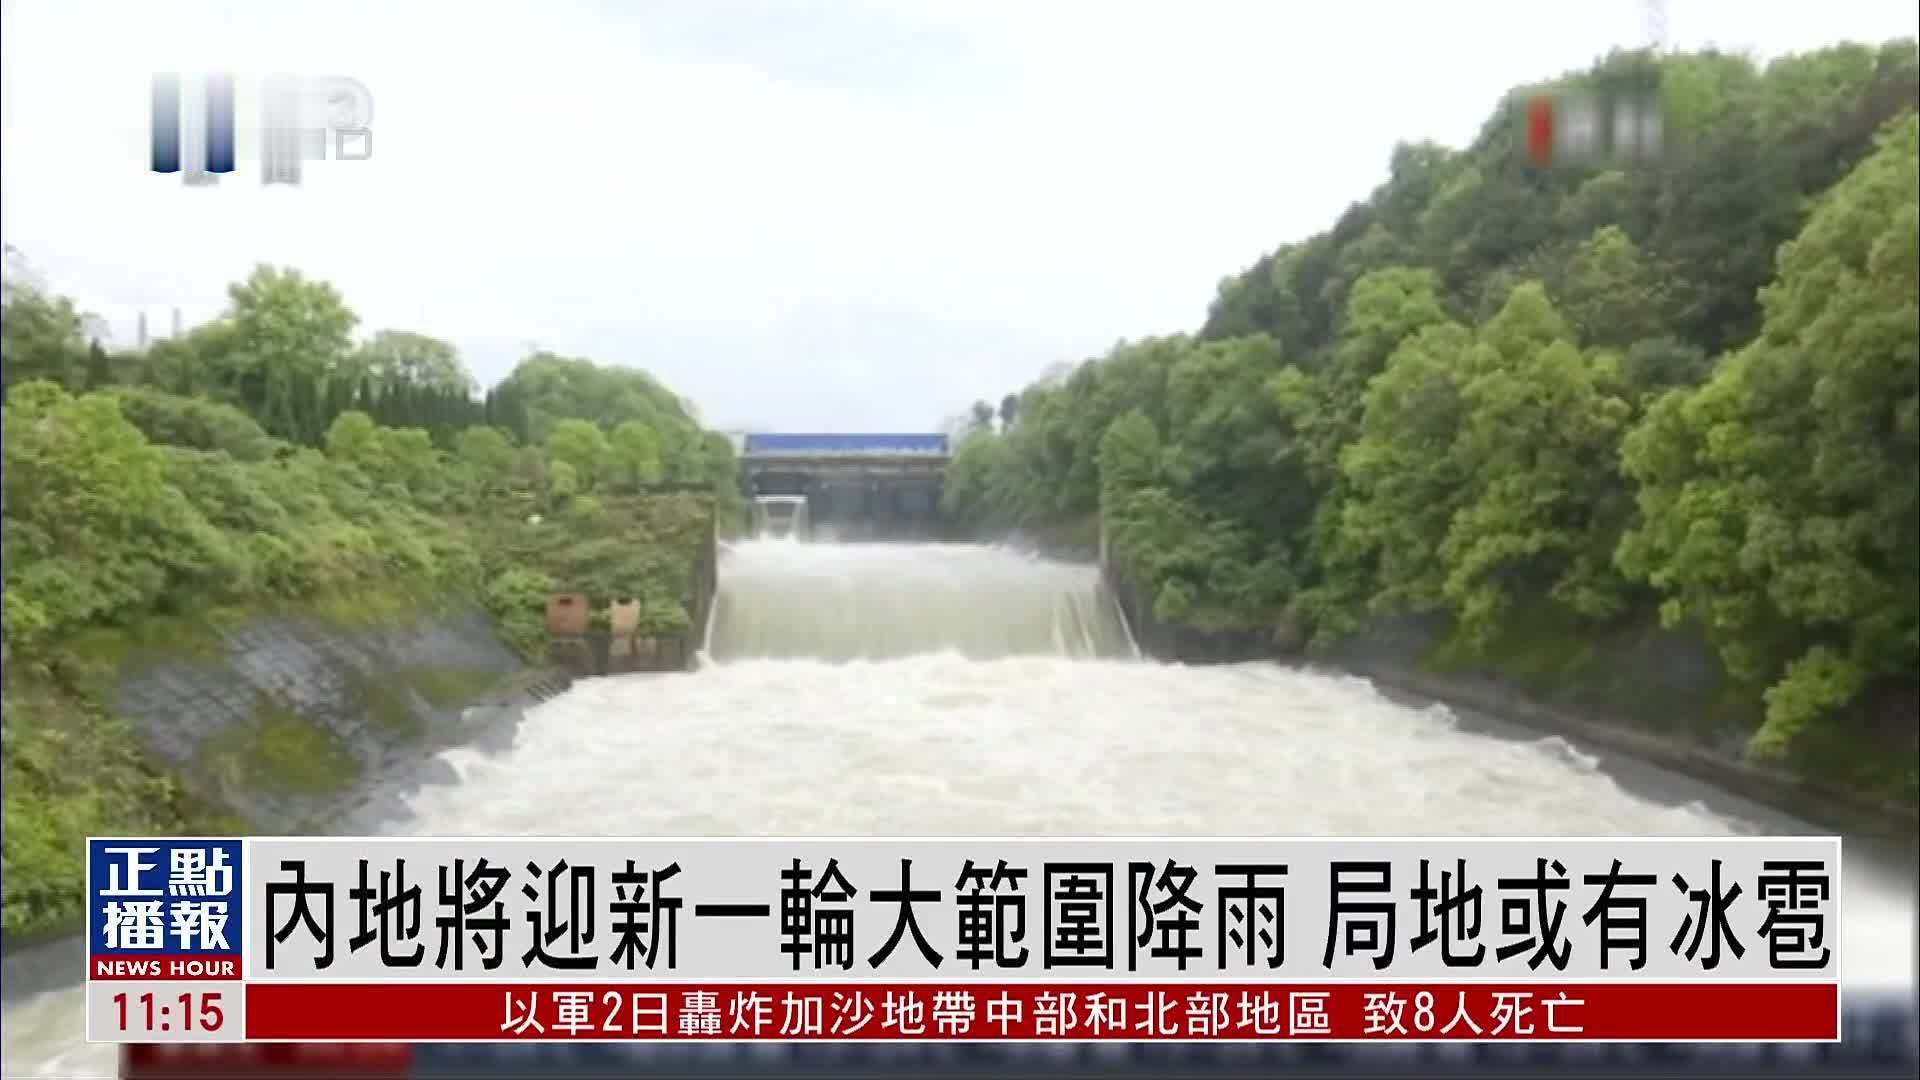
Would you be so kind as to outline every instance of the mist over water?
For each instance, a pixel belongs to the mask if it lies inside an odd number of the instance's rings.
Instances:
[[[462,748],[441,755],[459,780],[414,791],[394,834],[813,835],[1013,834],[1318,835],[1728,835],[1809,830],[1681,778],[1628,776],[1557,739],[1478,729],[1442,708],[1399,704],[1356,678],[1265,663],[1193,668],[1136,660],[1121,619],[1092,571],[971,545],[812,545],[781,541],[741,543],[723,554],[709,661],[694,674],[591,679],[531,711],[504,753]],[[1866,858],[1847,846],[1839,947],[1848,988],[1913,986],[1914,904],[1910,864]],[[6,1006],[5,1076],[112,1076],[113,1048],[83,1044],[79,990],[66,988]]]

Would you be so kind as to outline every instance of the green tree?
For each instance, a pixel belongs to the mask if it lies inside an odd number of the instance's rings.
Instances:
[[[466,395],[475,390],[475,382],[460,360],[457,350],[450,343],[425,335],[407,331],[381,330],[356,350],[345,370],[364,375],[383,385],[401,384]]]
[[[380,456],[385,466],[384,479],[401,485],[430,508],[438,508],[439,500],[445,494],[440,471],[440,455],[427,431],[420,428],[383,428],[380,432]]]
[[[137,370],[136,381],[175,394],[202,396],[244,408],[252,408],[257,404],[242,394],[253,359],[241,352],[236,326],[230,318],[222,318],[194,327],[181,336],[153,342],[144,353],[132,356],[130,366]]]
[[[114,399],[105,395],[71,396],[54,384],[42,381],[17,384],[4,407],[4,466],[5,636],[9,649],[31,649],[43,639],[97,620],[112,621],[146,611],[180,581],[218,581],[231,560],[218,538],[164,474],[162,453],[121,415]]]
[[[1891,718],[1916,691],[1911,667],[1858,658],[1875,649],[1907,657],[1905,607],[1865,610],[1864,595],[1909,596],[1905,473],[1864,454],[1908,459],[1900,362],[1870,377],[1855,368],[1898,352],[1914,319],[1889,215],[1852,214],[1845,268],[1795,277],[1800,314],[1786,320],[1784,300],[1757,301],[1782,245],[1804,224],[1819,192],[1873,153],[1873,128],[1911,113],[1920,84],[1920,48],[1909,40],[1875,48],[1842,45],[1759,65],[1741,55],[1618,51],[1558,78],[1514,90],[1465,149],[1397,146],[1387,180],[1317,235],[1282,245],[1220,284],[1199,334],[1125,343],[1076,367],[1052,370],[1016,395],[1018,424],[961,440],[948,474],[948,510],[973,528],[1051,530],[1099,510],[1110,552],[1164,618],[1188,627],[1255,628],[1276,609],[1331,640],[1372,612],[1430,611],[1450,616],[1462,644],[1494,645],[1477,662],[1509,665],[1514,635],[1627,641],[1663,601],[1712,631],[1735,673],[1750,667],[1763,685],[1805,653],[1810,674],[1773,697],[1776,716],[1811,715],[1841,697]],[[1657,169],[1535,168],[1524,151],[1520,109],[1535,92],[1641,95],[1658,91],[1667,107],[1667,148]],[[1758,464],[1737,475],[1721,460],[1764,451],[1831,502],[1869,497],[1827,474],[1845,462],[1852,484],[1872,485],[1875,510],[1843,513],[1808,495],[1768,503]],[[1154,445],[1152,470],[1118,449],[1129,475],[1116,484],[1101,450],[1111,435],[1121,446]],[[1797,721],[1778,721],[1756,746],[1777,748]],[[1567,671],[1589,653],[1563,641]],[[1831,577],[1846,584],[1818,594],[1807,582]],[[1768,297],[1789,291],[1786,260]],[[1852,607],[1843,633],[1831,608]],[[1863,236],[1886,237],[1870,258]]]
[[[105,389],[116,381],[110,356],[97,339],[88,344],[85,383],[87,389],[94,390]]]
[[[1587,178],[1557,206],[1555,214],[1555,229],[1564,235],[1590,236],[1604,228],[1618,228],[1630,240],[1632,233],[1627,224],[1645,216],[1638,202],[1640,195],[1627,175],[1619,170],[1609,169]]]
[[[1454,323],[1442,323],[1424,328],[1397,347],[1384,372],[1369,385],[1358,439],[1341,454],[1341,474],[1349,495],[1342,505],[1335,540],[1342,563],[1374,566],[1374,589],[1368,601],[1373,610],[1431,610],[1443,604],[1446,569],[1439,550],[1471,481],[1452,447],[1468,411],[1462,397],[1466,360],[1474,345],[1471,333]]]
[[[550,512],[561,510],[583,491],[578,472],[568,461],[556,458],[551,460],[546,470],[547,494],[547,507]]]
[[[1207,343],[1196,348],[1174,365],[1167,379],[1168,435],[1165,464],[1170,479],[1182,489],[1207,493],[1208,504],[1232,512],[1245,521],[1285,530],[1302,523],[1311,503],[1295,442],[1280,423],[1265,388],[1272,377],[1286,367],[1275,339],[1260,335]]]
[[[1577,615],[1597,619],[1616,615],[1624,605],[1623,585],[1611,561],[1629,505],[1614,453],[1632,412],[1609,368],[1594,363],[1566,334],[1542,288],[1530,284],[1514,292],[1505,311],[1486,327],[1469,358],[1469,377],[1460,390],[1464,421],[1451,449],[1454,467],[1469,480],[1438,552],[1447,570],[1443,590],[1471,641],[1490,641],[1517,604],[1536,597],[1549,598]]]
[[[1632,239],[1619,226],[1607,225],[1595,231],[1573,256],[1560,295],[1562,307],[1581,342],[1590,346],[1625,347],[1658,334],[1661,328],[1658,296],[1651,274]]]
[[[1103,486],[1102,505],[1119,506],[1125,498],[1138,491],[1159,485],[1162,480],[1161,465],[1162,448],[1159,434],[1150,418],[1142,411],[1135,408],[1109,425],[1101,440],[1098,453]]]
[[[330,426],[324,440],[327,454],[334,459],[356,466],[373,478],[384,475],[387,469],[385,450],[378,427],[369,415],[356,410],[341,414]]]
[[[1005,527],[1004,509],[996,498],[995,484],[1009,473],[1009,445],[1003,437],[989,433],[971,433],[960,441],[954,451],[943,478],[942,505],[945,512],[956,519],[981,527]]]
[[[609,462],[619,483],[627,489],[636,489],[642,486],[659,482],[662,472],[658,438],[650,427],[640,420],[627,420],[615,428],[609,441]]]
[[[81,314],[68,298],[49,296],[27,286],[8,285],[0,315],[0,365],[6,389],[27,381],[47,380],[71,389],[83,389],[86,382],[88,351]]]
[[[554,462],[568,465],[581,491],[591,490],[597,477],[604,471],[611,453],[611,448],[604,433],[590,421],[574,418],[560,421],[553,426],[546,440],[546,448],[549,456]]]
[[[627,419],[639,419],[663,435],[663,445],[669,442],[668,433],[675,435],[698,428],[685,403],[650,375],[638,369],[603,366],[586,359],[537,352],[524,359],[496,389],[506,415],[500,422],[514,432],[523,444],[543,444],[554,425],[567,418],[587,420],[608,431]]]
[[[1666,620],[1700,624],[1736,674],[1770,686],[1766,724],[1754,737],[1755,751],[1782,756],[1886,679],[1912,685],[1920,642],[1920,537],[1920,387],[1920,260],[1915,253],[1920,228],[1920,122],[1910,116],[1888,129],[1878,150],[1823,197],[1799,235],[1781,250],[1777,279],[1762,294],[1765,318],[1758,338],[1726,360],[1703,387],[1663,396],[1625,443],[1625,467],[1639,483],[1640,525],[1620,545],[1620,564],[1668,594]]]
[[[232,832],[233,823],[205,824],[171,766],[149,756],[137,732],[120,723],[94,669],[106,648],[145,638],[156,615],[198,619],[208,608],[426,592],[474,595],[498,616],[505,637],[530,651],[543,642],[539,604],[551,588],[619,589],[641,598],[647,632],[680,631],[705,528],[739,502],[731,445],[646,375],[549,358],[500,388],[484,414],[464,388],[420,382],[443,352],[427,339],[379,337],[366,352],[405,354],[361,372],[342,362],[351,316],[329,288],[290,271],[263,270],[235,288],[227,316],[138,353],[113,356],[86,347],[70,301],[9,292],[5,322],[4,525],[6,781],[5,921],[8,932],[46,933],[79,917],[81,868],[72,856],[84,835]],[[531,427],[530,398],[559,451],[608,443],[599,424],[612,423],[633,473],[651,474],[638,433],[670,435],[674,468],[713,487],[714,497],[581,498],[579,474],[537,444],[517,450],[500,430],[472,427],[485,414],[521,431]],[[24,374],[45,371],[76,389],[127,379],[134,384],[81,393]],[[461,467],[448,470],[436,439],[456,449]],[[579,401],[593,416],[565,415]]]
[[[1635,342],[1620,358],[1619,369],[1623,382],[1644,401],[1650,401],[1669,389],[1697,386],[1707,378],[1713,366],[1713,359],[1701,348],[1665,335]]]
[[[233,324],[236,352],[244,358],[239,374],[241,400],[269,432],[281,438],[301,439],[317,427],[314,403],[319,400],[318,388],[341,367],[349,352],[350,336],[357,319],[330,284],[309,280],[296,270],[260,266],[243,282],[229,287],[229,317]]]
[[[468,470],[482,494],[504,490],[509,481],[515,455],[514,447],[506,433],[496,427],[474,426],[462,430],[455,440],[455,456]]]
[[[154,443],[197,450],[220,452],[245,463],[265,460],[279,445],[250,416],[233,406],[203,399],[172,394],[149,387],[119,387],[111,391],[122,415]]]
[[[1432,271],[1392,266],[1368,273],[1353,284],[1333,349],[1311,389],[1289,381],[1267,389],[1269,394],[1286,405],[1288,414],[1304,439],[1306,460],[1319,483],[1327,483],[1337,471],[1340,454],[1357,436],[1367,386],[1383,369],[1396,347],[1423,328],[1448,319],[1439,294],[1439,279]]]

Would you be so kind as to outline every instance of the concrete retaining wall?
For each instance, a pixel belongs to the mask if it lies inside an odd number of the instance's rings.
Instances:
[[[176,768],[190,788],[244,816],[260,831],[319,828],[392,772],[461,737],[461,718],[468,704],[512,705],[546,697],[564,687],[564,677],[532,671],[501,643],[484,611],[463,605],[428,614],[403,615],[351,627],[299,614],[266,614],[221,633],[217,648],[175,657],[149,651],[121,662],[114,693],[115,706],[159,757]]]

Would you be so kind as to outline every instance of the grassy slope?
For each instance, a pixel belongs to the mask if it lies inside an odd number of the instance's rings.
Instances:
[[[662,629],[685,621],[670,600],[692,574],[706,510],[696,497],[609,497],[596,511],[532,524],[502,515],[470,515],[460,526],[493,563],[524,586],[479,597],[378,587],[301,602],[209,605],[190,616],[147,616],[122,627],[92,627],[61,642],[39,665],[10,665],[4,687],[5,740],[4,927],[30,940],[69,931],[81,915],[82,843],[87,834],[151,835],[249,832],[252,825],[239,814],[195,792],[277,791],[317,797],[343,791],[361,779],[361,763],[338,737],[264,695],[250,725],[228,729],[198,745],[192,760],[174,766],[145,751],[139,733],[111,711],[111,695],[123,672],[160,658],[219,662],[222,633],[264,616],[294,617],[343,630],[410,622],[448,602],[479,600],[491,610],[503,640],[531,659],[543,647],[542,606],[548,587],[579,587],[598,594],[625,587],[651,602],[652,619]],[[358,687],[370,722],[383,742],[396,746],[419,736],[418,721],[405,699],[410,692],[444,708],[474,698],[492,673],[417,668],[390,681]]]

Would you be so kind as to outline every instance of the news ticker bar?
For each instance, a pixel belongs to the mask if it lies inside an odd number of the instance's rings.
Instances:
[[[456,839],[89,840],[90,980],[404,981],[658,979],[837,982],[904,978],[1200,981],[1223,978],[1413,980],[1839,981],[1840,841],[1832,838],[1744,838],[1205,840],[870,839],[866,840]]]
[[[933,1077],[944,1076],[1043,1076],[1056,1080],[1085,1076],[1274,1076],[1407,1077],[1549,1075],[1565,1080],[1586,1076],[1688,1076],[1912,1076],[1920,1047],[1920,1014],[1910,993],[1860,991],[1848,994],[1840,1041],[1800,1043],[1619,1043],[1403,1041],[1326,1044],[1284,1039],[1248,1043],[1111,1041],[1000,1043],[932,1041],[882,1043],[832,1040],[764,1043],[570,1042],[467,1043],[337,1042],[132,1044],[121,1046],[120,1075],[128,1080],[270,1077],[541,1077],[546,1080],[668,1074],[691,1077],[801,1075]]]
[[[1838,986],[1806,983],[1272,984],[966,984],[731,984],[261,983],[210,991],[205,983],[157,984],[139,993],[108,983],[88,987],[88,1032],[136,1032],[139,1041],[369,1042],[665,1041],[708,1042],[867,1041],[873,1042],[1304,1041],[1818,1042],[1840,1038]]]

